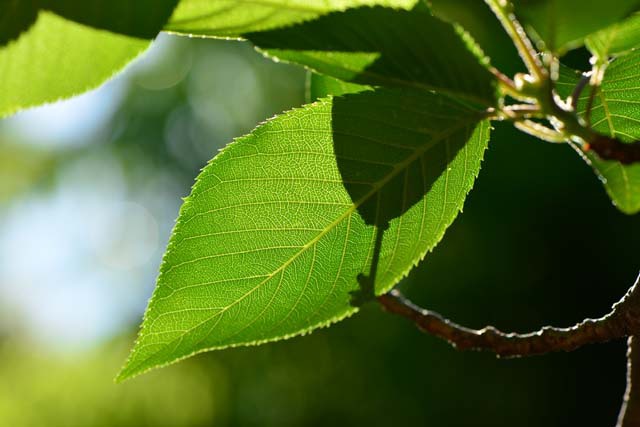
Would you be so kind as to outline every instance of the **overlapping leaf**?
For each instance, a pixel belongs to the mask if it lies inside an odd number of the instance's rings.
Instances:
[[[495,98],[494,78],[472,53],[453,26],[434,17],[426,10],[406,11],[380,7],[365,7],[323,16],[315,20],[272,31],[246,34],[247,38],[260,48],[266,50],[269,56],[304,65],[315,71],[349,82],[366,85],[374,85],[420,89],[433,89],[463,97],[485,105],[493,105]]]
[[[633,52],[614,61],[608,68],[602,85],[596,94],[591,112],[591,121],[593,128],[603,134],[617,138],[623,141],[640,140],[640,52]],[[640,211],[640,164],[624,165],[614,161],[603,161],[594,154],[589,153],[586,157],[588,161],[594,168],[605,184],[608,193],[615,204],[622,211],[631,215]],[[570,94],[578,79],[576,75],[571,76],[563,72],[563,78],[559,85],[559,89],[566,95]],[[583,93],[579,101],[578,108],[581,115],[586,116],[586,110],[589,94],[588,87]]]
[[[569,50],[583,45],[585,37],[619,21],[635,11],[640,10],[640,1],[635,0],[514,0],[517,15],[536,33],[550,51],[561,54]]]
[[[389,289],[436,244],[459,211],[477,175],[489,135],[489,124],[482,119],[484,113],[441,95],[399,90],[378,90],[322,100],[274,118],[227,147],[203,170],[181,211],[136,345],[119,378],[123,379],[201,351],[286,338],[341,319],[357,310],[353,297],[371,285],[378,294]],[[377,269],[376,277],[366,279],[374,265]]]
[[[378,5],[408,9],[412,8],[419,0],[275,0],[265,1],[243,0],[181,0],[181,1],[166,29],[178,33],[217,37],[239,37],[246,33],[266,30],[289,25],[314,18],[330,12],[344,10],[351,7]]]

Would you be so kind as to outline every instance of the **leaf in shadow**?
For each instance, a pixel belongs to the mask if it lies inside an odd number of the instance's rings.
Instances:
[[[42,7],[68,19],[88,26],[142,39],[151,39],[157,36],[170,17],[179,0],[94,0],[88,1],[66,0],[41,0]]]
[[[495,84],[493,76],[481,63],[451,24],[444,22],[422,9],[409,11],[380,7],[365,7],[324,15],[314,20],[275,30],[243,35],[270,56],[283,60],[304,65],[318,72],[349,82],[367,85],[433,90],[449,93],[485,105],[492,105],[495,101]]]
[[[358,94],[349,94],[333,99],[332,118],[334,149],[338,169],[347,192],[364,222],[376,227],[376,242],[374,246],[372,264],[368,276],[359,276],[360,291],[355,294],[352,302],[357,306],[374,297],[376,274],[384,237],[392,221],[423,200],[437,180],[446,174],[451,162],[470,139],[480,118],[460,124],[460,118],[451,112],[461,108],[463,112],[466,107],[444,96],[430,97],[431,105],[422,108],[436,115],[431,119],[439,121],[436,130],[420,122],[417,116],[401,109],[377,109],[368,111],[368,125],[364,126],[353,118],[358,118],[357,111],[366,111],[367,98],[376,97],[371,91]],[[413,104],[410,93],[404,93],[405,109],[419,111],[419,106]],[[433,111],[444,111],[440,116]],[[354,135],[360,143],[354,143]],[[396,100],[402,106],[402,99]]]

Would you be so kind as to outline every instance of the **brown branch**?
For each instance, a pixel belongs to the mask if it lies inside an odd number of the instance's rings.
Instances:
[[[614,160],[624,164],[631,164],[640,162],[640,141],[635,141],[631,143],[625,143],[617,139],[601,135],[596,135],[585,147],[585,151],[593,150],[602,160]]]
[[[491,326],[478,330],[470,329],[459,325],[434,312],[420,308],[404,297],[399,291],[394,290],[377,298],[380,303],[387,311],[411,319],[421,331],[444,339],[456,348],[462,350],[482,350],[494,352],[500,357],[520,357],[556,351],[572,351],[586,344],[599,343],[629,336],[640,331],[640,275],[635,283],[621,300],[614,305],[610,313],[600,319],[587,319],[576,325],[566,328],[545,327],[535,332],[524,334],[502,332]]]
[[[627,385],[621,409],[616,427],[633,427],[640,426],[640,340],[636,335],[628,338],[627,367]]]

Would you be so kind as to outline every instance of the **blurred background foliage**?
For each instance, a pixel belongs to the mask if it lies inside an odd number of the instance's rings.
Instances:
[[[208,353],[117,385],[112,380],[124,361],[154,283],[159,262],[181,202],[201,167],[223,146],[270,116],[304,103],[305,71],[264,59],[246,43],[192,39],[161,35],[152,48],[117,78],[95,91],[72,100],[24,112],[0,122],[0,426],[306,426],[323,425],[528,426],[613,425],[624,389],[624,345],[620,342],[585,348],[577,352],[514,360],[498,360],[490,354],[459,353],[373,305],[338,325],[284,342]],[[615,210],[593,173],[568,146],[542,143],[497,123],[478,182],[459,217],[436,250],[400,285],[417,302],[474,328],[490,324],[506,330],[526,331],[546,324],[569,325],[585,317],[603,315],[624,292],[637,275],[637,243],[640,237],[640,217],[628,217]],[[574,66],[584,65],[584,55],[577,51],[569,59]]]

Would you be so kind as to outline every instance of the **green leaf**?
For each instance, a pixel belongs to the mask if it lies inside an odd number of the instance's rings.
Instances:
[[[605,60],[610,56],[617,56],[640,46],[640,13],[636,13],[625,20],[615,24],[590,36],[586,40],[586,44],[589,50],[598,58]]]
[[[379,90],[321,100],[268,121],[249,134],[228,146],[204,169],[183,206],[161,268],[159,279],[134,350],[118,378],[121,380],[203,351],[284,339],[330,324],[358,311],[354,298],[386,292],[435,246],[460,210],[478,172],[489,135],[489,122],[483,121],[484,113],[442,95],[399,90]]]
[[[0,49],[0,117],[14,113],[20,109],[45,103],[72,96],[96,87],[112,76],[134,58],[149,45],[149,41],[128,37],[94,29],[62,18],[50,12],[41,11],[35,24],[18,39]]]
[[[640,8],[640,2],[635,0],[514,0],[516,14],[520,17],[545,45],[548,50],[560,54],[583,45],[585,37],[619,21]]]
[[[311,72],[309,72],[307,86],[308,84],[308,100],[312,102],[330,95],[341,95],[361,92],[365,90],[371,89],[370,87],[346,82],[327,76]]]
[[[246,33],[266,30],[284,26],[315,18],[326,13],[344,10],[351,7],[378,5],[409,9],[413,7],[419,0],[274,0],[264,1],[242,0],[181,0],[171,20],[165,29],[172,32],[215,37],[239,37]]]
[[[284,28],[265,32],[245,34],[246,38],[265,51],[267,55],[280,60],[302,64],[319,73],[357,84],[432,90],[454,94],[484,105],[494,105],[496,96],[494,77],[477,59],[451,25],[431,16],[429,12],[419,10],[407,11],[378,7],[366,7],[329,14],[314,20]]]
[[[592,127],[600,133],[617,138],[623,141],[631,141],[640,139],[640,86],[637,82],[640,78],[640,52],[634,52],[613,61],[608,67],[601,87],[595,96],[591,114]],[[640,164],[624,165],[614,161],[602,161],[596,154],[588,153],[584,158],[594,169],[603,182],[612,201],[623,213],[634,214],[640,211]],[[558,86],[562,95],[569,95],[578,80],[578,76],[569,74],[565,68]],[[578,103],[578,110],[580,115],[585,116],[589,95],[589,86],[583,92]]]
[[[97,0],[82,2],[71,0],[8,0],[0,2],[0,105],[0,118],[24,108],[69,97],[96,87],[121,69],[149,45],[149,40],[157,35],[170,16],[177,0]]]

